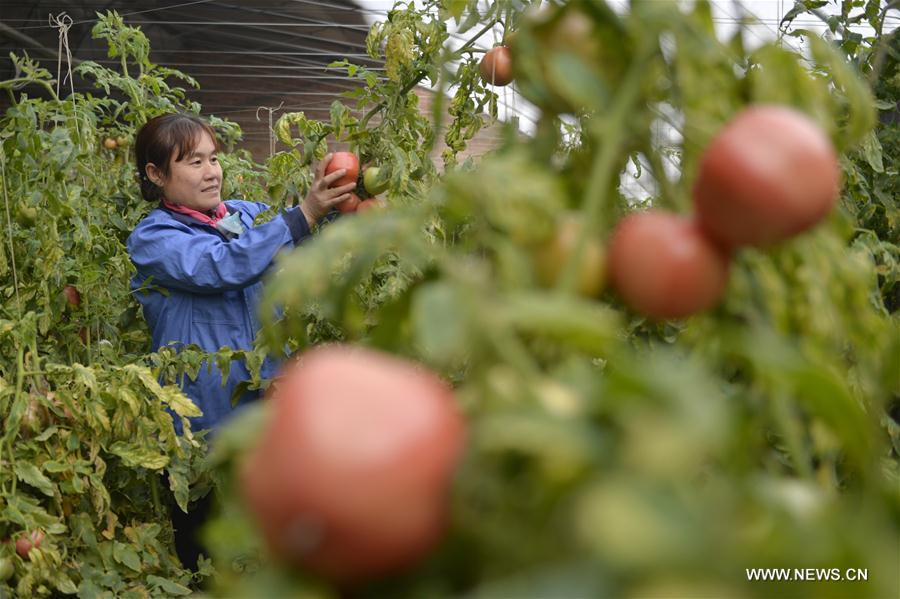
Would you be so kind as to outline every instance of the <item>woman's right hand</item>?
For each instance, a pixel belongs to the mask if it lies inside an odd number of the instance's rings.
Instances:
[[[325,176],[325,170],[334,155],[329,152],[318,165],[309,192],[302,202],[300,208],[309,225],[317,223],[337,205],[350,198],[350,193],[356,186],[355,182],[338,187],[330,188],[332,184],[346,174],[346,169],[338,169]]]

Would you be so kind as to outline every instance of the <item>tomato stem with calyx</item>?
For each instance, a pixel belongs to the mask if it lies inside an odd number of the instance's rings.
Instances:
[[[578,234],[574,249],[564,266],[556,289],[568,294],[574,292],[577,282],[577,273],[587,241],[588,236],[604,230],[608,227],[608,222],[599,222],[607,197],[607,191],[616,173],[615,168],[625,136],[624,129],[628,120],[628,114],[639,97],[642,78],[647,72],[647,64],[654,56],[652,49],[647,48],[639,57],[632,61],[623,83],[616,95],[612,108],[603,122],[605,126],[601,147],[594,160],[582,210],[585,225]]]

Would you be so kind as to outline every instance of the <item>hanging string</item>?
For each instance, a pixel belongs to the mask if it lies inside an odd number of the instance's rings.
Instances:
[[[72,19],[65,11],[56,16],[49,14],[49,23],[51,27],[58,29],[58,57],[56,90],[57,98],[60,94],[60,84],[65,84],[66,80],[69,82],[73,108],[73,116],[75,120],[76,135],[80,138],[80,133],[78,125],[77,111],[74,86],[74,79],[72,73],[72,57],[68,37],[68,32],[74,23]],[[67,75],[62,79],[62,58],[63,50],[65,50],[67,66]]]
[[[283,107],[284,103],[282,100],[278,107],[274,107],[259,106],[256,111],[256,119],[260,121],[260,110],[266,110],[268,113],[268,126],[269,148],[269,155],[271,159],[275,152],[275,139],[273,123],[273,113],[279,110]]]
[[[56,16],[50,14],[49,19],[50,26],[58,30],[58,57],[56,91],[58,97],[60,90],[60,83],[66,83],[61,77],[62,55],[63,49],[65,49],[68,69],[65,79],[69,80],[72,92],[74,95],[74,85],[72,80],[71,61],[72,58],[68,40],[68,32],[73,24],[72,18],[67,13],[63,12]]]

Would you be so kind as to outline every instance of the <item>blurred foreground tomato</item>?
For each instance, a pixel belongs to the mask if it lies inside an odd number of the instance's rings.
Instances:
[[[269,421],[261,439],[241,469],[242,490],[272,553],[284,562],[342,584],[369,579],[412,565],[440,540],[448,517],[449,492],[454,469],[463,447],[465,424],[456,410],[451,390],[438,376],[412,363],[375,351],[345,346],[332,346],[311,350],[286,367],[271,394]]]
[[[836,152],[830,140],[818,125],[803,114],[793,109],[777,106],[755,106],[742,111],[714,138],[704,152],[694,190],[694,200],[699,220],[706,231],[718,242],[729,247],[745,245],[765,245],[789,238],[813,226],[829,212],[838,197],[840,185],[840,169]]]
[[[656,210],[630,214],[618,224],[612,236],[609,252],[609,271],[612,284],[623,301],[634,310],[654,319],[681,318],[713,306],[719,299],[727,283],[729,260],[726,254],[705,236],[696,222],[677,215]]]

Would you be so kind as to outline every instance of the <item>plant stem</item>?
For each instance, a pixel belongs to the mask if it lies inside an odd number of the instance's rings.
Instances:
[[[604,133],[602,137],[600,150],[595,157],[582,211],[582,221],[587,224],[579,233],[576,245],[563,268],[557,287],[560,292],[573,293],[577,284],[577,273],[586,244],[588,235],[596,233],[602,210],[606,205],[607,192],[617,172],[615,168],[620,157],[621,149],[627,133],[626,129],[629,114],[638,99],[641,81],[647,72],[647,64],[654,54],[646,50],[643,56],[632,61],[623,83],[617,94],[612,107],[604,121]],[[601,232],[607,228],[608,222],[599,222]]]
[[[493,28],[499,21],[495,19],[487,24],[480,30],[464,45],[458,50],[451,56],[459,56],[468,51],[480,37]],[[406,84],[397,95],[403,97],[424,79],[428,72],[426,69],[420,69],[416,74],[412,81]],[[361,118],[360,125],[364,129],[371,118],[387,106],[387,100],[383,100],[374,107]]]
[[[788,402],[786,394],[778,393],[772,398],[770,402],[775,420],[785,440],[794,465],[797,471],[803,478],[808,480],[812,478],[811,456],[804,446],[800,431],[795,420],[791,416],[787,409]]]

